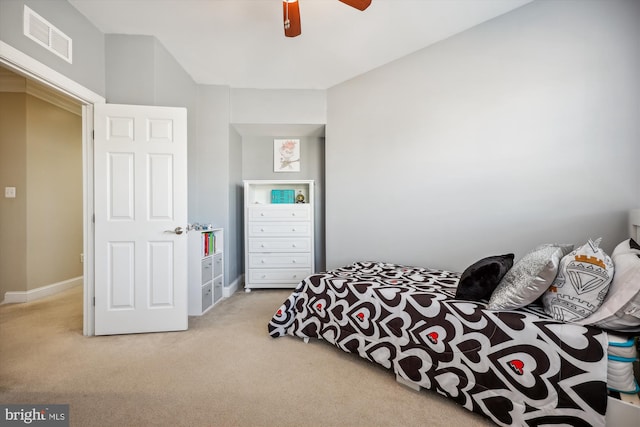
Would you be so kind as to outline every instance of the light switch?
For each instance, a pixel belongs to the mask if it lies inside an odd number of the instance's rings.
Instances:
[[[5,187],[5,198],[16,198],[16,187]]]

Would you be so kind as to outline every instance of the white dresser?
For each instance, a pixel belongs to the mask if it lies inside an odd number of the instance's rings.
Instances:
[[[281,180],[255,180],[244,182],[245,213],[245,291],[257,288],[293,288],[303,279],[314,272],[314,184],[312,180],[297,181]],[[304,203],[296,203],[295,199],[300,197],[304,198]]]

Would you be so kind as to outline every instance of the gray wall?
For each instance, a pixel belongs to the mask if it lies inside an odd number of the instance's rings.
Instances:
[[[156,84],[155,73],[155,48],[156,38],[148,36],[120,35],[108,34],[105,37],[106,73],[106,102],[111,103],[142,105],[155,105],[156,100],[155,91]]]
[[[240,159],[239,171],[231,171],[230,185],[235,191],[236,220],[238,241],[243,246],[238,248],[237,254],[240,260],[244,259],[243,180],[272,179],[313,179],[315,183],[315,270],[325,270],[325,252],[324,229],[325,225],[324,186],[325,167],[324,162],[324,127],[327,119],[326,102],[326,90],[269,90],[232,88],[230,94],[231,111],[230,115],[231,131],[230,145],[232,164],[237,165]],[[277,138],[295,138],[301,140],[301,171],[292,173],[278,173],[273,171],[273,140]],[[244,268],[243,262],[239,267],[242,272]]]
[[[104,35],[80,13],[65,0],[0,0],[0,40],[8,44],[101,96],[105,95],[105,58]],[[25,4],[73,40],[73,64],[69,63],[44,48],[23,34],[23,12]]]
[[[357,260],[370,259],[461,271],[480,257],[514,251],[517,259],[536,245],[547,242],[584,243],[587,238],[603,236],[603,247],[608,251],[627,236],[627,210],[640,206],[640,102],[640,1],[537,1],[397,61],[329,89],[327,97],[326,160],[327,263],[329,269]]]
[[[242,156],[243,154],[242,137],[231,125],[229,128],[229,180],[228,184],[229,188],[229,224],[227,236],[230,241],[235,243],[230,249],[230,258],[235,261],[229,264],[229,277],[240,277],[244,272],[244,223],[243,192],[241,186],[243,173]]]
[[[283,135],[277,138],[293,138],[300,139],[300,155],[301,159],[300,172],[274,172],[273,157],[273,136],[246,136],[242,138],[242,163],[243,179],[248,180],[266,179],[277,180],[304,180],[313,179],[315,185],[314,189],[315,203],[314,209],[315,229],[315,264],[316,270],[324,270],[326,265],[325,256],[324,226],[325,222],[325,169],[324,158],[325,142],[324,138],[310,136],[306,137]]]
[[[197,144],[194,150],[190,154],[190,184],[189,188],[190,202],[190,222],[211,223],[217,227],[223,227],[225,231],[224,249],[225,253],[225,287],[238,278],[238,267],[242,261],[233,255],[240,243],[234,239],[230,201],[231,195],[229,189],[230,172],[236,167],[230,158],[229,127],[229,88],[225,86],[210,86],[198,85],[197,122]]]
[[[278,90],[264,89],[252,89],[232,88],[231,93],[232,106],[231,119],[231,124],[326,124],[326,90],[292,90],[282,89]]]
[[[242,208],[238,203],[242,196],[237,187],[242,181],[242,155],[241,136],[230,127],[232,106],[230,88],[226,86],[205,86],[195,84],[163,46],[154,37],[130,35],[104,35],[91,24],[65,0],[0,0],[0,40],[12,46],[83,86],[105,97],[107,102],[114,103],[186,107],[188,111],[189,222],[210,222],[225,228],[226,274],[226,286],[239,278],[243,271]],[[326,123],[325,91],[263,91],[251,89],[238,89],[235,93],[235,110],[239,123],[297,123]],[[72,66],[21,34],[24,3],[73,39],[74,58]]]
[[[142,36],[104,36],[64,0],[0,0],[0,39],[111,101],[186,107],[189,111],[189,204],[191,221],[209,220],[230,228],[226,244],[236,241],[241,245],[237,185],[243,178],[257,178],[244,162],[260,137],[270,141],[272,135],[241,137],[228,124],[326,124],[326,204],[327,268],[361,259],[375,259],[459,270],[482,256],[511,251],[519,256],[542,241],[582,242],[589,237],[603,236],[607,251],[627,235],[626,210],[640,205],[639,138],[639,38],[640,3],[633,1],[538,1],[326,91],[265,91],[196,86],[155,39]],[[71,66],[22,35],[22,8],[25,3],[74,39],[74,62]],[[226,272],[242,271],[240,262]],[[138,72],[125,68],[139,62]],[[270,142],[259,149],[272,150]],[[230,246],[228,254],[241,253]]]

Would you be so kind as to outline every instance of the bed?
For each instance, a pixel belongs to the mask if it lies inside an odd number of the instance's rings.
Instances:
[[[607,333],[599,328],[557,321],[547,315],[541,306],[530,304],[520,309],[502,311],[488,310],[484,302],[455,299],[460,273],[379,262],[358,262],[330,271],[310,275],[300,282],[269,322],[268,329],[272,337],[292,336],[304,339],[320,339],[393,371],[400,382],[414,387],[433,390],[455,401],[469,410],[484,415],[499,425],[541,425],[552,424],[604,426],[607,409]]]

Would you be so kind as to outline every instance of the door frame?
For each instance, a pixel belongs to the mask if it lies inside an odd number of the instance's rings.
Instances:
[[[93,222],[94,210],[94,194],[93,181],[94,169],[92,135],[93,131],[93,105],[107,102],[105,98],[40,62],[0,40],[0,63],[15,72],[44,84],[53,89],[82,103],[82,131],[83,165],[83,249],[84,256],[83,271],[83,336],[95,336],[94,313],[94,298],[95,294],[94,283],[94,226]]]

